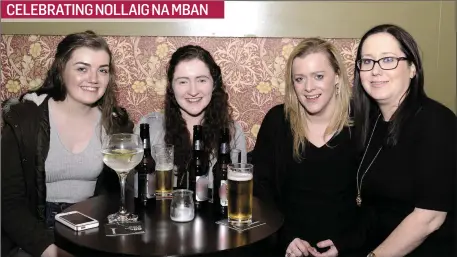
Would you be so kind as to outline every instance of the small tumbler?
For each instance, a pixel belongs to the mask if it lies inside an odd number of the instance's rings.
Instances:
[[[192,196],[193,192],[189,190],[185,189],[180,189],[178,190],[174,190],[172,194],[173,196],[172,201],[170,207],[170,216],[173,221],[178,222],[187,222],[193,220],[195,215],[193,198]]]

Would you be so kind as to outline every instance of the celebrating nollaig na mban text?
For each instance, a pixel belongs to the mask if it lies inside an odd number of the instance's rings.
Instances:
[[[11,3],[6,6],[6,11],[8,15],[23,16],[47,16],[51,15],[59,16],[63,15],[80,16],[165,16],[207,16],[209,13],[209,3],[203,3],[177,4],[171,3],[149,4],[109,3],[84,3],[80,4],[58,3],[44,3],[22,4],[15,4]]]

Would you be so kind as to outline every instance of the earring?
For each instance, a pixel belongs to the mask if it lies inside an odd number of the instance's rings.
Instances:
[[[340,92],[340,88],[337,84],[336,89],[336,95],[338,96]]]

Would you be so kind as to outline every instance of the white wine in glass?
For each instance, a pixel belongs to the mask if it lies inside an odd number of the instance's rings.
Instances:
[[[125,207],[125,184],[128,173],[141,162],[143,155],[143,148],[141,138],[135,134],[122,133],[120,134],[115,134],[108,136],[103,142],[102,152],[104,157],[103,160],[105,164],[116,172],[119,178],[121,187],[121,205],[118,212],[108,216],[108,222],[111,223],[115,222],[120,223],[134,222],[139,218],[136,214],[128,213]]]

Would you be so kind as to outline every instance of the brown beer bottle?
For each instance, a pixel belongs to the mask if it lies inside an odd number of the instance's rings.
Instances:
[[[189,165],[189,188],[193,193],[193,197],[195,209],[201,209],[208,200],[207,194],[208,188],[208,179],[207,175],[204,155],[204,144],[202,135],[203,131],[203,127],[200,125],[195,125],[193,128],[193,137],[192,158]]]
[[[228,203],[227,198],[227,165],[231,163],[230,153],[229,134],[229,129],[224,127],[221,131],[219,140],[218,159],[212,170],[213,174],[213,188],[212,192],[213,202],[213,208],[217,216],[222,219],[227,217],[227,207]]]
[[[143,143],[144,154],[142,160],[136,167],[134,195],[135,211],[141,212],[142,209],[148,208],[154,206],[156,201],[155,196],[155,162],[151,154],[151,147],[149,131],[149,124],[145,123],[140,124],[140,137]]]

